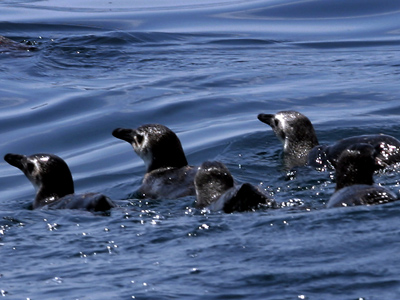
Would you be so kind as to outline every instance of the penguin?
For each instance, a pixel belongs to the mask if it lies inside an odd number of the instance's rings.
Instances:
[[[275,114],[259,114],[258,119],[262,122],[267,124],[271,127],[278,138],[283,144],[284,164],[287,169],[291,169],[298,166],[308,165],[320,170],[334,169],[337,163],[338,158],[342,151],[353,144],[360,143],[368,143],[375,147],[378,151],[378,155],[386,166],[394,164],[400,161],[400,141],[392,136],[383,134],[377,134],[363,135],[346,138],[338,141],[331,145],[319,145],[317,137],[313,126],[310,120],[302,114],[296,111],[282,111]],[[382,166],[377,167],[382,168]]]
[[[0,53],[12,50],[32,51],[37,50],[37,48],[29,44],[31,42],[29,42],[25,44],[16,42],[16,41],[10,39],[3,36],[0,36]]]
[[[159,124],[147,124],[134,129],[118,128],[113,131],[112,135],[131,144],[137,155],[144,161],[146,168],[146,172],[143,179],[142,184],[135,193],[136,197],[141,198],[160,199],[164,198],[169,199],[173,199],[188,196],[195,195],[194,182],[194,177],[196,173],[196,168],[189,166],[180,141],[176,134],[166,126]]]
[[[366,205],[381,204],[391,202],[397,200],[397,196],[387,189],[381,186],[374,184],[373,176],[377,166],[385,163],[380,159],[378,151],[372,145],[364,143],[358,143],[351,146],[342,151],[337,161],[337,165],[335,170],[336,184],[336,188],[334,193],[329,200],[327,204],[327,208],[336,207],[362,205]]]
[[[250,211],[257,209],[261,205],[265,207],[276,208],[276,204],[274,200],[270,199],[264,192],[249,183],[244,183],[239,185],[235,185],[234,180],[228,169],[223,163],[216,161],[206,161],[200,165],[194,180],[196,192],[196,208],[206,208],[212,211],[223,211],[226,213]]]
[[[33,209],[43,208],[52,209],[78,209],[92,211],[106,211],[116,206],[111,199],[104,195],[96,193],[74,194],[74,185],[72,176],[69,168],[63,159],[53,154],[39,153],[28,156],[10,153],[5,155],[4,160],[11,165],[20,169],[31,182],[37,191],[36,196],[32,205]]]

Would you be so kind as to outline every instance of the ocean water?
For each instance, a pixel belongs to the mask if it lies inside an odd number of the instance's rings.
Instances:
[[[76,192],[103,192],[121,205],[105,215],[71,210],[48,211],[27,209],[35,194],[33,187],[20,170],[0,161],[0,295],[6,299],[322,299],[397,299],[400,294],[400,219],[400,202],[377,206],[326,209],[325,204],[334,190],[333,174],[302,168],[292,180],[287,178],[281,159],[281,145],[270,128],[257,120],[258,113],[274,113],[281,110],[299,110],[312,120],[321,143],[329,143],[348,136],[370,133],[385,133],[400,138],[400,1],[286,0],[238,1],[216,0],[194,1],[147,1],[5,0],[0,3],[0,35],[37,49],[28,51],[0,45],[0,156],[10,153],[31,154],[41,152],[54,153],[65,159],[72,171]],[[149,201],[129,197],[139,185],[145,171],[143,163],[128,144],[113,137],[110,132],[117,127],[134,128],[147,123],[161,123],[175,131],[180,138],[190,164],[198,165],[207,160],[219,160],[227,165],[237,182],[250,182],[263,188],[279,202],[293,201],[296,205],[280,209],[228,214],[194,209],[194,197]],[[375,176],[376,182],[399,194],[400,172],[393,171]]]

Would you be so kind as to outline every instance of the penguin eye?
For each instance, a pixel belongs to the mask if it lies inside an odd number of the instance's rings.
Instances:
[[[274,122],[275,126],[277,127],[279,124],[279,120],[275,119]]]
[[[144,139],[142,135],[137,135],[136,134],[135,139],[137,143],[137,144],[141,144],[143,140]]]
[[[33,163],[29,162],[27,164],[27,171],[30,173],[32,173],[35,167]]]

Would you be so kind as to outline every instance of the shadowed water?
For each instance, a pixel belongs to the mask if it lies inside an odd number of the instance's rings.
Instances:
[[[21,171],[0,161],[1,196],[0,201],[0,295],[10,299],[299,299],[395,299],[400,292],[398,248],[400,203],[363,207],[326,209],[325,204],[334,190],[334,174],[301,168],[295,178],[287,179],[281,159],[281,145],[269,127],[257,120],[258,113],[274,113],[281,110],[297,110],[308,116],[314,124],[320,143],[329,143],[348,136],[373,133],[385,133],[400,138],[400,91],[398,87],[400,72],[400,4],[395,1],[200,1],[186,1],[184,5],[169,1],[99,1],[21,1],[0,2],[0,35],[37,49],[28,51],[0,45],[0,149],[3,157],[6,153],[31,154],[41,152],[53,153],[65,159],[73,174],[76,192],[101,192],[116,200],[120,206],[106,215],[68,210],[28,210],[36,192]],[[172,129],[180,138],[190,164],[199,165],[206,160],[219,160],[226,164],[237,181],[259,185],[279,202],[288,202],[288,208],[228,214],[196,210],[193,197],[148,201],[129,198],[139,186],[145,170],[144,164],[127,143],[112,137],[111,132],[117,127],[134,128],[147,123],[160,123]],[[374,176],[377,182],[398,194],[400,176],[396,170]]]

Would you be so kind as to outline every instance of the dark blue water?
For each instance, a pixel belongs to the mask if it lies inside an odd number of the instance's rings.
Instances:
[[[78,211],[34,211],[27,209],[35,194],[32,185],[19,170],[0,161],[1,194],[0,201],[0,295],[7,299],[359,299],[397,299],[400,292],[400,219],[400,202],[378,206],[332,209],[323,208],[335,188],[331,174],[305,169],[288,181],[280,158],[281,145],[270,129],[255,117],[260,113],[274,113],[280,110],[299,110],[314,122],[320,143],[329,143],[341,138],[359,134],[384,132],[400,139],[400,3],[396,1],[286,1],[185,1],[184,5],[171,1],[19,1],[0,2],[0,34],[23,44],[36,45],[36,52],[0,47],[0,156],[10,152],[25,154],[41,152],[55,153],[65,159],[72,171],[77,192],[95,191],[107,194],[122,205],[106,216]],[[219,160],[227,165],[238,182],[250,182],[263,187],[279,202],[292,200],[301,205],[282,209],[230,214],[203,212],[194,208],[194,198],[151,201],[129,199],[129,195],[139,186],[144,172],[144,165],[128,144],[114,138],[110,133],[117,127],[135,127],[152,122],[164,124],[175,131],[181,140],[190,164],[197,165],[206,160]],[[376,181],[395,192],[399,193],[400,173],[390,172],[376,176]]]

